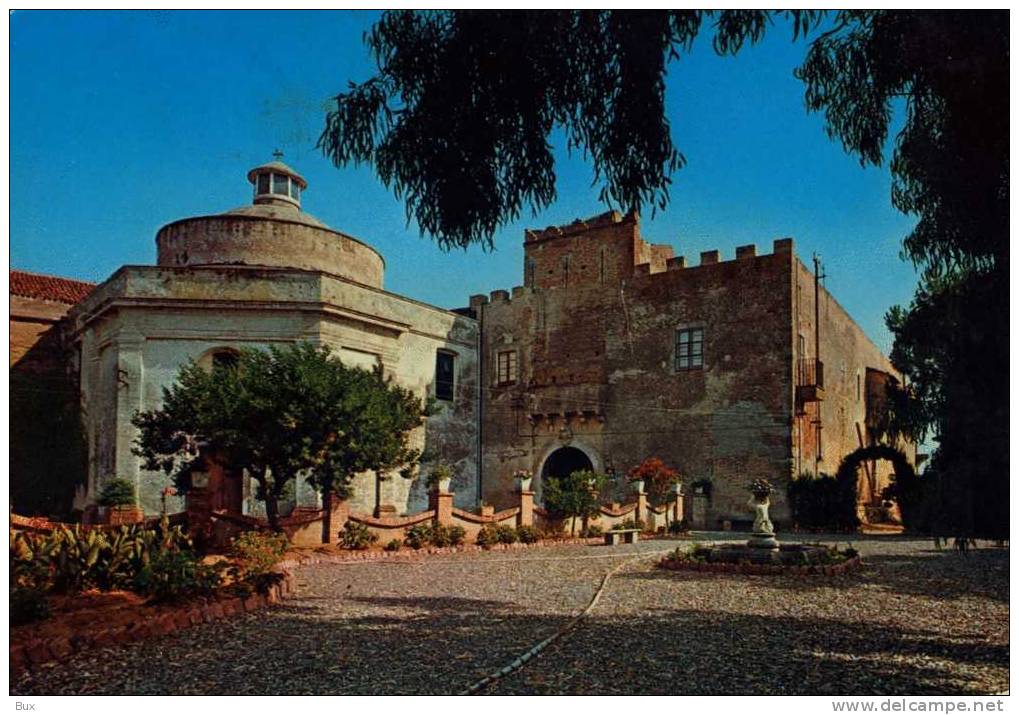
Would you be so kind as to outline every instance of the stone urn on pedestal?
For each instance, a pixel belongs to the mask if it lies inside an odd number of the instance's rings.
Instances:
[[[533,475],[530,471],[521,469],[514,472],[514,478],[518,492],[522,493],[531,491]]]
[[[757,479],[750,486],[751,496],[746,505],[754,512],[753,533],[747,543],[748,547],[756,549],[779,550],[779,544],[775,536],[774,526],[769,517],[770,496],[774,489],[767,479]]]

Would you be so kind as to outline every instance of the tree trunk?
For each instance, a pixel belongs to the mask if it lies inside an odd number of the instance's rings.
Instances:
[[[332,501],[332,485],[328,484],[323,491],[322,498],[323,507],[322,524],[322,533],[321,538],[323,543],[328,545],[332,527],[331,519]]]
[[[267,490],[265,501],[267,518],[271,531],[278,532],[281,530],[279,524],[278,498],[276,494]]]

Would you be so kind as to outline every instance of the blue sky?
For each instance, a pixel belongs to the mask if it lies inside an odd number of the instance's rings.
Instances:
[[[91,280],[103,280],[121,265],[155,263],[154,233],[165,223],[190,215],[216,213],[251,201],[246,169],[270,159],[274,147],[310,181],[303,208],[332,226],[370,243],[387,257],[386,289],[445,307],[465,306],[468,296],[522,283],[522,229],[564,223],[606,210],[598,201],[590,167],[579,157],[558,151],[559,201],[537,216],[527,215],[498,233],[495,253],[474,250],[444,253],[406,222],[404,208],[366,167],[335,169],[314,148],[330,97],[374,69],[360,38],[377,14],[369,12],[16,12],[10,19],[11,266]],[[642,234],[653,243],[670,243],[693,262],[702,250],[718,249],[730,259],[736,246],[754,242],[766,253],[775,237],[793,236],[798,254],[808,263],[814,250],[823,256],[829,289],[884,350],[891,347],[882,316],[891,305],[908,302],[916,283],[916,272],[899,258],[900,243],[914,222],[890,206],[890,177],[887,167],[864,169],[824,134],[822,117],[804,112],[802,86],[792,75],[807,46],[792,42],[787,27],[776,26],[764,42],[729,59],[715,56],[705,36],[689,55],[670,65],[667,102],[674,140],[689,162],[676,176],[668,209],[642,218]]]

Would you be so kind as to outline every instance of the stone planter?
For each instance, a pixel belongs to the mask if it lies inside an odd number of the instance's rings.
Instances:
[[[517,487],[518,491],[523,492],[531,491],[531,487],[533,479],[533,477],[516,477]]]
[[[450,478],[445,478],[437,481],[437,490],[441,493],[449,493],[450,491],[452,479]]]
[[[640,494],[644,493],[644,480],[640,479],[631,482],[633,488],[635,493]]]

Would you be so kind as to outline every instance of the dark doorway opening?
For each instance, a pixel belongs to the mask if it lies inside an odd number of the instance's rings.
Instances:
[[[591,461],[583,451],[573,447],[562,447],[550,454],[543,466],[541,476],[543,480],[549,476],[558,477],[567,476],[575,471],[584,470],[593,470],[593,466]]]

